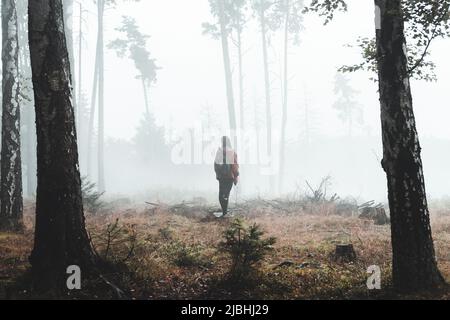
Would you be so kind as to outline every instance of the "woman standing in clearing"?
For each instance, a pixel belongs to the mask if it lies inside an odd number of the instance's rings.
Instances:
[[[228,211],[228,205],[230,193],[233,186],[233,184],[237,186],[239,174],[239,167],[237,159],[237,155],[235,151],[231,148],[231,142],[229,137],[224,136],[222,139],[222,146],[217,150],[214,166],[217,180],[219,181],[219,201],[223,212],[223,216],[227,215]]]

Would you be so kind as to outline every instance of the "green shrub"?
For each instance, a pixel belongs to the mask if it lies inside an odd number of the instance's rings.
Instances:
[[[241,219],[235,219],[224,233],[225,240],[220,244],[220,248],[231,256],[232,261],[231,276],[233,278],[239,278],[246,277],[251,274],[257,264],[263,260],[267,253],[273,250],[273,245],[277,242],[275,238],[271,237],[263,239],[262,237],[264,234],[259,225],[255,224],[247,227]]]

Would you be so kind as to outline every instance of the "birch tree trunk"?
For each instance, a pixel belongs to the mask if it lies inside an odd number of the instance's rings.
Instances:
[[[0,219],[0,229],[14,230],[21,229],[23,216],[22,179],[21,156],[20,121],[19,90],[19,52],[18,29],[17,12],[14,0],[2,0],[2,6],[1,10],[2,16],[2,77],[2,138],[1,161],[1,175],[0,198],[1,202]]]
[[[61,0],[29,0],[29,40],[36,113],[38,169],[38,182],[36,204],[36,218],[34,247],[30,258],[34,286],[40,290],[63,288],[66,268],[70,265],[78,265],[86,275],[96,262],[85,227],[81,190],[74,111],[72,104],[72,93],[70,85],[71,73],[64,28],[62,4]]]
[[[393,254],[393,282],[396,289],[405,292],[412,292],[418,290],[435,288],[443,283],[443,279],[437,267],[428,210],[421,156],[421,150],[413,110],[412,98],[407,65],[406,40],[404,34],[404,24],[401,6],[401,0],[375,0],[377,19],[377,28],[376,33],[382,130],[383,150],[383,157],[382,164],[387,176],[389,201],[391,220],[391,230]]]

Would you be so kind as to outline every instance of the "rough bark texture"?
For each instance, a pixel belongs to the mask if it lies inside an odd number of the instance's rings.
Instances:
[[[18,29],[17,12],[14,0],[2,0],[2,35],[3,39],[2,44],[2,68],[3,72],[2,91],[2,139],[1,162],[1,176],[0,199],[1,203],[0,220],[0,228],[10,230],[20,229],[22,226],[23,210],[22,187],[20,124],[19,87],[19,72],[18,74],[19,60]]]
[[[75,123],[70,82],[70,67],[64,30],[62,0],[34,0],[29,2],[29,39],[35,102],[37,135],[38,178],[36,209],[35,243],[30,259],[34,284],[39,289],[48,289],[63,288],[66,267],[70,265],[79,265],[86,274],[94,264],[94,256],[85,226],[82,201]]]
[[[377,29],[377,48],[383,146],[384,151],[382,164],[387,176],[389,204],[390,208],[393,252],[393,281],[396,289],[408,292],[424,289],[434,288],[443,283],[443,279],[437,267],[430,224],[421,158],[421,150],[414,117],[410,84],[407,69],[407,61],[403,19],[400,0],[375,0],[375,5],[379,7],[380,29]]]

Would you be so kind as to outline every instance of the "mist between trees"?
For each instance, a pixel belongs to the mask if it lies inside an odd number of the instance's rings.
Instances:
[[[428,95],[422,82],[437,83],[440,74],[448,74],[431,57],[432,44],[450,38],[450,1],[400,0],[375,0],[370,11],[376,22],[369,23],[360,1],[328,0],[214,0],[195,2],[178,1],[175,15],[187,22],[170,35],[175,19],[167,23],[166,10],[175,11],[169,2],[98,0],[91,2],[35,0],[29,2],[2,0],[3,59],[0,229],[15,232],[24,230],[23,196],[35,206],[35,242],[30,258],[34,286],[46,289],[58,287],[64,268],[69,262],[95,273],[102,260],[92,246],[84,214],[83,185],[96,190],[95,197],[149,199],[184,201],[204,194],[210,202],[218,192],[214,159],[223,137],[229,136],[231,145],[226,148],[240,164],[239,184],[235,166],[220,186],[220,198],[224,217],[230,196],[222,189],[235,186],[235,202],[253,198],[285,198],[318,185],[333,190],[332,203],[340,196],[353,196],[356,208],[366,200],[377,200],[389,207],[392,241],[392,263],[393,287],[404,292],[440,287],[445,281],[437,267],[428,203],[429,195],[448,195],[448,188],[450,149],[448,134],[436,139],[434,121],[441,123],[447,111],[424,126],[425,112],[415,113],[413,96],[417,92],[422,105],[444,104],[446,91],[431,86],[440,96]],[[352,17],[358,17],[364,30],[360,36],[351,33],[351,44],[336,40],[356,27],[341,17],[349,13],[350,4],[356,5]],[[235,235],[244,230],[259,240],[260,232],[257,226],[245,228],[237,220],[229,231],[229,239],[234,245]],[[276,241],[270,238],[261,248],[267,252]],[[142,14],[151,15],[156,19],[143,19]],[[333,26],[338,16],[345,21]],[[418,141],[422,131],[426,138]]]

